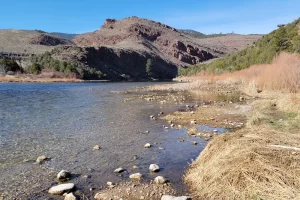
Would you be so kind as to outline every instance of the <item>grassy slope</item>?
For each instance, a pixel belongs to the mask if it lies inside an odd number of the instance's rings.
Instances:
[[[186,69],[180,69],[178,74],[183,76],[190,75],[194,75],[204,71],[212,72],[218,74],[226,72],[230,72],[239,70],[247,68],[252,65],[257,64],[262,64],[269,63],[273,60],[274,56],[283,51],[300,53],[300,37],[299,32],[300,22],[300,18],[293,22],[272,32],[256,42],[251,46],[239,52],[228,55],[211,63],[207,64],[203,64],[192,66]]]

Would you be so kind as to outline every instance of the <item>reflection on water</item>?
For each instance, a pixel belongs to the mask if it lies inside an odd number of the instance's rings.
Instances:
[[[75,176],[71,181],[89,197],[95,195],[88,188],[99,188],[108,181],[116,182],[128,179],[128,175],[116,176],[113,172],[114,168],[122,167],[128,169],[129,173],[138,172],[145,174],[146,179],[154,177],[148,171],[149,164],[156,163],[164,169],[158,174],[168,177],[176,188],[182,188],[181,177],[188,161],[196,157],[206,144],[199,138],[192,138],[201,145],[193,146],[189,138],[183,143],[178,143],[178,137],[186,137],[186,130],[165,130],[161,127],[166,123],[162,121],[150,121],[148,116],[164,111],[171,111],[177,108],[173,103],[160,104],[139,99],[131,101],[124,101],[125,98],[129,98],[135,95],[134,93],[119,93],[110,91],[123,91],[136,86],[145,86],[156,83],[58,83],[49,84],[31,83],[26,84],[12,83],[2,84],[0,86],[0,194],[6,199],[17,197],[23,199],[51,199],[47,194],[47,189],[52,185],[57,183],[55,179],[56,173],[63,169],[71,171]],[[51,160],[42,165],[34,164],[35,159],[41,155],[51,156]],[[153,148],[143,149],[144,144],[149,142],[153,144]],[[102,148],[98,151],[93,151],[92,147],[97,144]],[[137,165],[139,169],[132,169],[132,165]],[[147,129],[151,133],[143,134]],[[193,99],[190,103],[200,99]],[[158,148],[165,147],[164,151]]]

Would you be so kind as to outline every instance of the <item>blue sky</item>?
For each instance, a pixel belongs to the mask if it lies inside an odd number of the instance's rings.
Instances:
[[[1,0],[0,23],[0,29],[38,29],[50,32],[80,33],[93,31],[98,29],[103,23],[105,18],[111,18],[120,19],[131,16],[136,16],[162,22],[176,28],[196,30],[207,34],[214,33],[227,33],[232,32],[244,34],[255,33],[267,33],[275,29],[277,24],[286,23],[290,22],[300,17],[300,0],[200,0],[102,0],[5,0]]]

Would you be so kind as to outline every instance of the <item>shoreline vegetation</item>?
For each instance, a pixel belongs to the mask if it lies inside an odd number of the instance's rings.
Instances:
[[[225,112],[228,116],[233,116],[232,107],[239,114],[245,116],[245,123],[242,128],[229,133],[224,133],[220,135],[214,135],[200,155],[189,167],[184,176],[184,180],[190,190],[193,199],[300,199],[300,173],[298,166],[300,159],[300,134],[300,112],[300,58],[298,54],[282,53],[270,64],[256,65],[244,70],[220,75],[202,75],[190,77],[180,77],[176,79],[187,82],[175,84],[155,85],[145,89],[149,91],[169,90],[180,91],[187,90],[193,92],[202,91],[218,93],[224,93],[241,92],[240,103],[229,103],[221,108],[213,105],[201,105],[191,113],[176,112],[165,117],[167,119],[191,128],[190,120],[211,125],[222,126],[223,122],[228,123],[229,119],[220,118]],[[193,129],[196,135],[200,131]]]

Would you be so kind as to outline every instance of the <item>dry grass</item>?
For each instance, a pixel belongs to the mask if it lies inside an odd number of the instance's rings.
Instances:
[[[300,172],[299,168],[300,156],[300,85],[300,59],[298,55],[292,54],[282,53],[269,65],[261,65],[253,66],[248,69],[233,73],[216,76],[207,78],[220,85],[240,85],[240,89],[248,94],[253,94],[260,98],[255,100],[251,104],[253,110],[247,114],[247,125],[244,129],[234,132],[221,135],[212,140],[186,173],[185,180],[189,186],[195,199],[289,199],[300,199]],[[257,93],[258,88],[264,92]]]
[[[259,90],[280,90],[286,92],[290,92],[295,93],[300,92],[300,58],[299,54],[282,53],[274,59],[272,64],[255,65],[248,68],[244,70],[238,71],[231,73],[227,73],[219,75],[215,75],[203,73],[197,76],[187,77],[180,77],[176,79],[180,80],[199,81],[199,80],[213,82],[219,84],[239,84],[241,87],[241,89]],[[190,83],[192,86],[193,82]]]
[[[83,82],[83,80],[74,78],[39,78],[23,77],[7,76],[1,77],[0,75],[0,82],[46,82],[44,83],[49,82]]]
[[[300,160],[300,152],[287,149],[275,148],[270,145],[283,145],[295,147],[300,147],[300,135],[295,133],[293,134],[286,134],[282,132],[274,130],[270,131],[269,127],[261,127],[251,130],[245,129],[235,133],[225,134],[214,139],[205,149],[196,161],[192,165],[186,175],[185,180],[189,185],[193,193],[195,199],[300,199],[300,171],[298,167]]]

